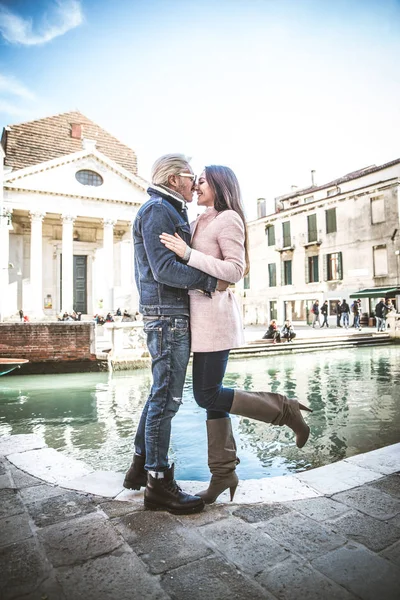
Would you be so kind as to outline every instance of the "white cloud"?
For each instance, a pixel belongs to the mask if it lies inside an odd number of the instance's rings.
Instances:
[[[55,38],[80,25],[83,20],[81,5],[79,0],[54,0],[51,5],[49,12],[44,14],[38,23],[33,23],[32,18],[24,18],[8,10],[4,5],[0,4],[0,32],[4,39],[10,43],[26,45],[35,45],[45,43]]]
[[[29,100],[35,100],[35,94],[28,89],[15,78],[11,76],[5,76],[0,73],[0,95],[6,95],[17,96],[17,97]]]
[[[0,114],[4,113],[7,115],[24,119],[30,118],[31,111],[24,107],[20,107],[11,102],[0,99]]]

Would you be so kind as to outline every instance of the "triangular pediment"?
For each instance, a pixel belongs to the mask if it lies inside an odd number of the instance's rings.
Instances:
[[[36,165],[5,174],[4,185],[8,190],[21,190],[41,194],[105,200],[142,204],[146,196],[147,182],[129,172],[107,157],[96,150],[92,149],[74,153]],[[76,176],[77,172],[85,170],[94,172],[99,175],[102,181],[102,185],[85,185],[79,182]]]

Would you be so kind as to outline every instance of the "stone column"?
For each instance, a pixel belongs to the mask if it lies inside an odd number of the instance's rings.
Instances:
[[[29,212],[31,224],[30,264],[30,291],[31,295],[30,302],[32,316],[39,318],[43,317],[43,252],[42,225],[45,213],[39,211]]]
[[[6,311],[8,296],[9,274],[8,267],[9,269],[9,233],[8,218],[4,216],[3,210],[0,206],[1,213],[0,214],[0,322],[2,322],[7,314],[7,309]],[[2,193],[1,189],[0,193]]]
[[[62,215],[62,221],[63,225],[62,232],[62,293],[61,312],[73,312],[73,227],[75,219],[75,216],[71,215]]]
[[[103,310],[104,314],[114,310],[114,263],[114,250],[113,229],[116,221],[111,219],[104,219],[103,224],[104,228],[103,233],[104,275],[104,287]]]

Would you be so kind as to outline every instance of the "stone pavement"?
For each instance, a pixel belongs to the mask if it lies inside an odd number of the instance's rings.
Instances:
[[[400,443],[297,475],[241,483],[237,502],[208,506],[200,515],[174,516],[167,513],[143,511],[142,493],[121,491],[121,474],[92,473],[82,464],[63,457],[49,448],[35,435],[0,437],[0,599],[5,600],[132,600],[141,599],[212,600],[271,599],[398,600],[400,596]],[[200,483],[184,482],[185,487],[198,489]]]

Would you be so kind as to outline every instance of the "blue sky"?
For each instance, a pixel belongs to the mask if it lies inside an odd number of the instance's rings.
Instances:
[[[400,34],[400,0],[43,0],[0,0],[0,126],[77,109],[135,149],[138,155],[140,174],[147,178],[152,161],[164,152],[181,151],[191,155],[196,170],[209,163],[227,164],[237,172],[244,194],[249,218],[255,218],[256,197],[271,197],[289,192],[291,185],[306,186],[311,182],[310,171],[316,169],[316,183],[322,183],[356,169],[400,158]]]

